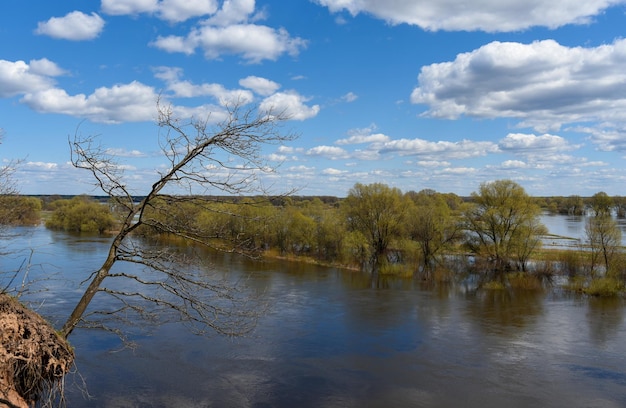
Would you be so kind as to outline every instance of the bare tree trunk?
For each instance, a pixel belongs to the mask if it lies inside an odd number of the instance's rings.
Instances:
[[[147,213],[151,210],[167,212],[167,206],[194,202],[191,196],[159,195],[166,186],[177,185],[190,194],[196,189],[206,191],[209,187],[232,194],[254,191],[258,172],[266,172],[269,166],[260,153],[262,144],[281,143],[293,139],[292,135],[281,135],[277,130],[278,122],[288,119],[282,115],[253,110],[241,111],[240,105],[228,110],[227,119],[209,130],[207,121],[190,120],[186,122],[174,117],[171,110],[157,104],[160,127],[167,131],[160,141],[161,150],[169,163],[169,169],[161,173],[141,202],[135,203],[123,180],[120,168],[91,137],[83,138],[76,136],[72,145],[72,161],[75,167],[89,170],[96,179],[96,183],[126,214],[117,234],[101,267],[94,273],[88,286],[61,330],[62,335],[67,338],[78,324],[84,321],[86,312],[96,293],[102,292],[111,296],[120,303],[120,308],[111,313],[100,313],[109,316],[121,311],[128,311],[144,316],[154,316],[146,308],[136,302],[150,303],[153,307],[166,308],[179,314],[180,319],[230,336],[248,332],[263,309],[255,305],[247,305],[248,299],[237,294],[238,289],[230,282],[213,282],[176,263],[166,249],[146,249],[129,240],[129,235],[143,225],[163,233],[172,234],[197,243],[211,246],[210,242],[196,231],[182,229],[167,219],[154,219]],[[113,273],[112,268],[118,260],[146,266],[158,276],[123,272]],[[124,279],[134,285],[141,285],[146,290],[113,289],[102,285],[107,278]],[[208,171],[208,168],[221,168],[227,175]],[[235,247],[226,249],[233,252],[239,250]]]

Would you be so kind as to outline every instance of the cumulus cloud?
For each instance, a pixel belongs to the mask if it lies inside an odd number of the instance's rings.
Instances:
[[[161,67],[155,68],[155,76],[167,83],[167,90],[172,92],[172,97],[187,98],[209,96],[214,98],[223,106],[232,106],[236,105],[241,106],[249,103],[253,101],[254,95],[248,90],[237,89],[233,90],[226,89],[223,85],[214,83],[193,84],[192,82],[181,79],[183,72],[181,68]]]
[[[148,156],[144,153],[138,150],[128,150],[124,148],[109,148],[107,149],[106,150],[106,154],[109,155],[119,157],[125,157],[138,158],[144,157]]]
[[[442,157],[448,159],[463,159],[484,156],[490,153],[498,153],[498,146],[491,142],[464,140],[458,142],[440,141],[434,142],[416,138],[417,139],[399,139],[390,141],[382,144],[379,148],[380,153],[397,153],[403,156],[410,155],[414,155],[426,158],[433,158]]]
[[[306,41],[300,38],[292,38],[284,28],[275,29],[264,25],[248,24],[236,24],[228,26],[206,26],[195,28],[185,37],[176,36],[158,37],[151,45],[169,52],[180,52],[191,55],[198,47],[203,50],[206,59],[217,59],[224,55],[241,55],[248,63],[259,63],[264,60],[276,60],[285,53],[295,56],[306,46]]]
[[[375,134],[354,134],[347,138],[337,140],[335,143],[339,145],[361,144],[368,143],[384,143],[390,140],[389,136],[385,135],[381,133],[377,133]]]
[[[516,160],[506,160],[508,161],[504,161],[501,165],[502,168],[509,169],[519,169],[528,167],[526,163],[522,161]]]
[[[259,106],[260,110],[268,112],[281,113],[285,115],[292,120],[303,120],[308,119],[317,115],[320,109],[319,105],[307,106],[305,103],[308,99],[294,91],[289,91],[287,92],[278,92],[264,99]]]
[[[252,90],[258,94],[264,96],[268,96],[274,93],[280,88],[280,84],[262,77],[253,76],[249,76],[238,81],[241,86]]]
[[[116,123],[130,121],[142,121],[153,120],[155,113],[155,105],[158,95],[152,87],[133,81],[132,83],[113,86],[109,88],[105,87],[98,88],[90,95],[81,94],[73,95],[68,95],[64,89],[52,88],[25,94],[21,100],[37,112],[68,114],[68,115],[87,118],[95,122]]]
[[[516,153],[526,154],[543,151],[551,151],[553,152],[558,151],[571,150],[577,147],[569,144],[567,140],[559,136],[548,134],[538,136],[531,134],[512,133],[508,135],[497,144],[502,151],[510,151]]]
[[[90,40],[99,36],[103,29],[105,24],[104,20],[97,13],[85,14],[79,11],[73,11],[62,17],[53,17],[45,22],[39,22],[35,34],[46,35],[55,38],[75,41]]]
[[[277,150],[280,153],[287,154],[302,153],[306,150],[305,149],[301,147],[283,146],[279,146]]]
[[[322,169],[322,174],[333,176],[337,176],[348,173],[348,171],[331,168],[327,168],[323,170]]]
[[[114,0],[102,0],[101,4],[101,8],[104,13],[111,15],[134,15],[146,13],[154,15],[164,20],[175,23],[185,21],[191,18],[204,16],[213,14],[218,10],[217,0]]]
[[[57,163],[45,162],[35,162],[29,161],[24,164],[24,165],[27,169],[48,170],[48,171],[57,169],[59,167]]]
[[[459,54],[454,61],[434,64],[422,68],[418,78],[419,86],[412,91],[411,101],[416,104],[424,104],[429,107],[422,115],[434,117],[454,119],[462,115],[485,118],[509,117],[521,119],[520,126],[532,126],[541,131],[560,128],[564,123],[569,123],[600,120],[626,121],[626,72],[623,68],[626,57],[626,40],[622,39],[610,44],[589,48],[563,46],[552,40],[538,41],[530,44],[493,42],[471,52]]]
[[[578,127],[570,129],[579,132],[589,134],[589,140],[597,146],[600,151],[618,151],[622,152],[626,151],[626,128],[620,127],[607,126],[606,128],[582,127]]]
[[[224,0],[223,4],[220,10],[205,23],[220,26],[226,26],[243,22],[249,20],[251,15],[255,12],[255,0]],[[263,16],[260,16],[252,19],[256,19]]]
[[[318,156],[328,158],[333,160],[340,159],[349,158],[349,153],[345,150],[341,148],[333,146],[317,146],[306,151],[306,155],[311,156]]]
[[[441,167],[448,167],[450,166],[450,162],[446,161],[430,160],[420,160],[422,161],[417,161],[417,165],[418,165],[422,167],[432,168]]]
[[[398,0],[387,2],[376,0],[314,0],[319,4],[326,7],[332,12],[348,11],[353,16],[362,13],[368,14],[392,24],[404,23],[418,26],[426,30],[472,31],[477,30],[492,32],[518,31],[535,26],[554,28],[569,24],[588,24],[594,16],[598,15],[611,6],[625,3],[625,0],[590,0],[583,2],[579,0],[556,0],[548,2],[539,0],[520,2],[516,0],[485,0],[468,5],[467,1],[459,0]]]
[[[52,62],[46,59],[32,60],[28,63],[21,61],[14,61],[0,60],[0,97],[10,97],[26,93],[41,91],[48,89],[53,86],[55,82],[52,77],[62,75],[65,71]]]

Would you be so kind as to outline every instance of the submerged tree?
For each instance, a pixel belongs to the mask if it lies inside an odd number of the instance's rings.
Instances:
[[[258,191],[258,174],[271,169],[261,153],[262,145],[290,141],[294,135],[281,133],[279,125],[287,118],[283,115],[235,106],[228,110],[225,119],[212,127],[209,122],[195,119],[183,120],[175,116],[171,108],[157,104],[160,133],[160,148],[169,165],[167,169],[159,173],[146,195],[138,203],[125,182],[121,169],[93,137],[82,137],[77,134],[71,144],[73,165],[91,172],[101,190],[110,197],[117,211],[122,214],[118,233],[114,236],[107,256],[100,268],[91,275],[89,285],[60,331],[64,337],[68,337],[79,323],[87,323],[89,315],[98,314],[102,317],[135,314],[145,317],[155,317],[149,310],[174,312],[180,320],[190,323],[197,332],[211,331],[228,335],[244,334],[251,329],[260,311],[238,292],[238,287],[231,282],[209,278],[188,265],[182,265],[174,252],[157,246],[152,248],[141,244],[130,234],[143,227],[210,246],[212,237],[200,230],[184,227],[190,223],[159,216],[181,203],[198,205],[209,211],[213,208],[211,200],[203,200],[192,196],[218,191],[227,194],[236,195]],[[119,309],[87,313],[89,304],[97,293],[106,293],[119,301]],[[147,266],[144,273],[133,273],[112,268],[119,261]],[[221,250],[237,251],[240,247],[234,244]],[[186,194],[178,195],[170,193],[174,187]]]
[[[422,191],[414,194],[407,194],[412,198],[415,205],[410,207],[407,223],[407,230],[410,238],[418,243],[420,249],[422,261],[422,269],[427,279],[430,273],[441,261],[441,256],[444,251],[461,238],[461,231],[460,224],[447,203],[443,194],[429,191]]]
[[[343,203],[343,207],[349,230],[359,233],[365,240],[369,248],[367,252],[369,259],[362,259],[363,263],[374,273],[378,272],[384,261],[384,255],[393,239],[398,238],[402,233],[407,210],[407,201],[399,189],[390,187],[381,183],[376,183],[368,185],[357,183],[349,192]]]
[[[465,214],[466,227],[469,233],[469,246],[478,254],[486,257],[493,261],[495,272],[499,273],[511,267],[514,261],[519,269],[524,270],[526,261],[531,252],[539,245],[539,235],[545,232],[545,228],[538,220],[541,210],[531,199],[520,185],[510,180],[498,180],[493,182],[480,184],[479,193],[472,193],[474,204]]]
[[[616,220],[612,218],[610,214],[604,213],[600,213],[601,215],[592,216],[587,219],[585,226],[585,232],[587,240],[589,244],[590,268],[591,277],[595,279],[596,273],[596,269],[600,264],[604,267],[606,275],[608,276],[614,273],[613,266],[621,247],[621,231]]]

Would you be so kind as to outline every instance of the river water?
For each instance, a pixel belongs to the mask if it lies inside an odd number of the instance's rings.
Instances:
[[[178,324],[166,324],[136,338],[137,349],[122,349],[116,336],[98,330],[78,329],[69,337],[77,353],[77,372],[68,376],[66,393],[69,407],[622,407],[626,406],[626,330],[623,299],[591,299],[560,293],[473,292],[460,286],[428,288],[413,280],[373,280],[359,273],[287,262],[255,262],[232,255],[214,258],[214,268],[222,273],[249,276],[245,283],[254,291],[263,293],[270,306],[254,333],[245,338],[200,337],[189,334]],[[99,265],[107,249],[107,238],[70,235],[39,228],[18,228],[4,246],[12,254],[1,257],[0,270],[12,270],[33,251],[30,277],[52,277],[38,285],[46,290],[25,296],[44,315],[60,326],[83,289],[78,283]]]

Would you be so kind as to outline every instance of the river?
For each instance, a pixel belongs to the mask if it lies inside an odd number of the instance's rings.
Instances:
[[[154,328],[151,333],[136,336],[137,349],[123,349],[116,336],[99,330],[77,329],[70,338],[77,355],[77,371],[66,378],[67,407],[510,407],[626,407],[626,331],[623,299],[592,299],[555,292],[551,293],[468,291],[461,286],[428,288],[413,280],[382,280],[375,282],[360,273],[287,262],[254,262],[237,256],[214,257],[214,268],[221,273],[248,276],[246,284],[254,291],[263,293],[270,306],[254,333],[244,338],[200,337],[189,334],[180,324],[171,323]],[[18,228],[5,244],[0,270],[12,270],[32,253],[30,278],[52,278],[34,285],[33,292],[25,296],[44,315],[59,326],[82,291],[79,282],[98,266],[106,253],[108,239],[55,232],[40,228]]]

